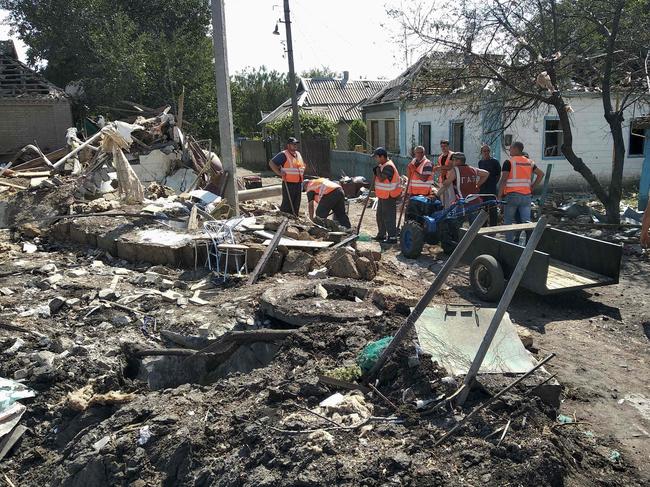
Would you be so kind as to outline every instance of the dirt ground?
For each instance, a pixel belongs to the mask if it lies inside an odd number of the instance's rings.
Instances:
[[[171,301],[160,294],[169,288],[188,298],[207,272],[126,263],[97,250],[63,245],[44,236],[26,239],[39,247],[34,254],[23,253],[20,238],[1,232],[0,287],[11,291],[0,296],[0,377],[22,377],[37,397],[20,401],[28,407],[20,423],[29,429],[0,465],[0,485],[130,486],[429,485],[643,486],[650,482],[648,351],[650,327],[647,293],[649,262],[633,255],[624,257],[620,284],[551,298],[519,290],[508,311],[513,321],[532,330],[537,358],[557,353],[547,368],[564,387],[560,412],[577,420],[564,426],[556,421],[557,412],[521,387],[501,398],[440,447],[433,444],[471,409],[499,388],[490,382],[473,392],[465,410],[439,410],[426,417],[405,398],[406,390],[420,399],[444,397],[456,389],[426,356],[412,364],[413,343],[406,343],[383,369],[377,386],[387,400],[372,391],[353,400],[354,407],[332,411],[318,408],[319,403],[335,392],[351,393],[319,382],[319,375],[352,365],[366,343],[394,334],[446,258],[437,247],[429,247],[416,262],[402,257],[397,247],[382,247],[379,275],[371,282],[348,280],[332,299],[348,299],[378,310],[375,318],[329,316],[327,305],[312,321],[296,329],[263,312],[264,293],[283,290],[292,283],[305,288],[286,308],[297,317],[323,304],[313,298],[318,286],[284,273],[264,278],[254,286],[233,284],[201,290],[204,305]],[[216,366],[220,354],[133,359],[138,350],[180,346],[167,341],[162,330],[193,336],[203,344],[229,331],[254,331],[263,328],[294,331],[284,342],[243,347]],[[457,268],[434,301],[438,303],[469,302],[485,306],[472,295],[465,266]],[[361,232],[375,235],[374,211],[368,210]],[[356,223],[363,205],[350,203],[351,222]],[[513,424],[501,442],[496,434],[506,423]],[[18,352],[6,352],[19,338],[24,342]],[[115,304],[119,297],[134,297],[124,307]],[[66,302],[59,308],[50,303],[59,296]],[[2,328],[2,324],[21,328],[24,332]]]

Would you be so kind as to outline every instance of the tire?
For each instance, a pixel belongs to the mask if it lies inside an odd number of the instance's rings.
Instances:
[[[501,265],[492,255],[480,255],[474,259],[470,267],[470,282],[473,289],[480,299],[493,302],[499,300],[505,289],[506,283]]]
[[[408,258],[416,259],[421,255],[424,243],[424,230],[422,226],[415,221],[409,220],[403,226],[400,236],[400,244],[402,255]]]

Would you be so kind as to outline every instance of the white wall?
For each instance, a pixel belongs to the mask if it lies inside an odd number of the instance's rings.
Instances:
[[[570,103],[575,112],[571,114],[574,139],[574,150],[600,179],[606,181],[610,176],[613,145],[607,124],[603,116],[603,105],[599,97],[581,95],[570,97]],[[432,153],[439,153],[439,139],[450,139],[449,126],[450,120],[465,120],[464,150],[470,163],[479,159],[482,132],[480,115],[465,114],[459,105],[436,106],[411,106],[406,108],[406,138],[409,151],[413,140],[417,146],[419,135],[418,122],[431,122]],[[542,158],[544,116],[556,116],[555,109],[550,107],[546,109],[541,109],[536,113],[522,116],[504,133],[513,135],[513,139],[523,142],[529,155],[544,170],[549,163],[553,164],[551,182],[557,187],[588,188],[585,181],[564,158]],[[630,107],[625,114],[624,136],[626,143],[626,154],[624,174],[624,180],[638,182],[643,162],[643,157],[627,157],[630,123],[633,118],[650,113],[650,105]],[[502,145],[500,159],[504,160],[507,156],[507,150]]]

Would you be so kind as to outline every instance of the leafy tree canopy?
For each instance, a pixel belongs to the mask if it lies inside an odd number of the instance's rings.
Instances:
[[[320,137],[327,138],[334,144],[337,131],[336,126],[333,122],[324,117],[302,111],[299,114],[301,133],[302,137],[316,138]],[[267,130],[272,134],[277,136],[284,141],[293,134],[293,124],[291,116],[286,116],[267,125]]]
[[[328,66],[324,65],[320,67],[314,67],[304,71],[301,74],[302,77],[307,78],[334,78],[341,77],[341,73],[334,71]]]

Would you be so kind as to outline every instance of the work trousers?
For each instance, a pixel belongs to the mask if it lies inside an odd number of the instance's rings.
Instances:
[[[378,236],[383,237],[387,235],[389,237],[397,237],[396,218],[397,202],[399,198],[389,198],[385,199],[378,199],[378,205],[376,214],[376,218],[378,230]]]
[[[498,222],[498,209],[496,205],[495,205],[488,208],[488,213],[489,219],[486,226],[497,226]],[[491,201],[497,199],[493,196],[482,196],[483,201]]]
[[[342,189],[336,189],[336,190],[323,196],[320,200],[315,211],[316,216],[323,219],[327,219],[330,213],[333,212],[334,216],[334,220],[338,222],[342,227],[350,228],[351,224],[347,214],[346,215],[345,195]]]
[[[529,223],[531,220],[531,212],[532,196],[518,193],[508,193],[505,197],[504,218],[504,224],[507,225],[517,223]],[[519,244],[520,236],[520,232],[506,232],[506,241],[513,243]],[[527,232],[525,241],[527,242],[530,233]]]
[[[282,186],[283,186],[282,193],[282,202],[280,208],[281,212],[293,214],[298,217],[302,195],[302,183],[288,183],[283,181]]]

